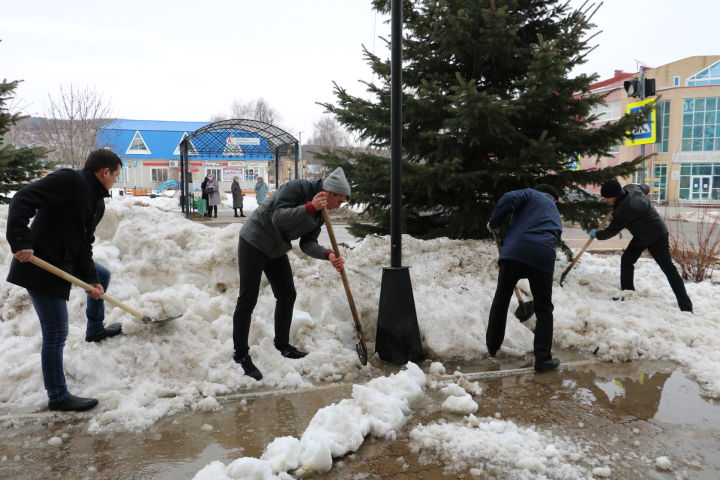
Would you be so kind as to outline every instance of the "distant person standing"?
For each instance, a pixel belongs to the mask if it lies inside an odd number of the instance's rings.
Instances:
[[[683,280],[672,261],[669,245],[669,233],[665,223],[648,198],[648,187],[644,185],[630,184],[623,188],[617,180],[611,179],[601,185],[601,195],[604,201],[613,206],[613,219],[604,230],[590,230],[589,237],[604,241],[616,235],[625,227],[633,236],[621,257],[620,276],[621,290],[634,290],[634,266],[644,250],[648,250],[665,275],[675,295],[680,311],[693,312],[693,305],[686,291]]]
[[[244,217],[243,208],[244,195],[241,187],[239,183],[239,177],[235,176],[232,183],[231,188],[232,197],[233,201],[234,217]],[[238,216],[237,211],[239,207],[240,211],[240,215]]]
[[[217,207],[220,203],[220,199],[219,184],[215,178],[214,174],[210,173],[207,177],[207,181],[205,190],[207,191],[208,199],[208,216],[211,217],[217,218]]]
[[[201,197],[203,201],[204,199],[206,211],[204,215],[204,216],[209,217],[210,215],[209,213],[208,194],[206,189],[208,180],[207,174],[201,184]]]
[[[559,366],[560,360],[552,357],[553,321],[552,287],[556,250],[562,231],[561,219],[556,204],[559,198],[557,190],[550,185],[538,184],[534,189],[528,188],[504,193],[489,218],[488,228],[495,233],[507,217],[511,219],[500,255],[497,287],[491,306],[486,334],[486,343],[489,354],[494,357],[504,341],[508,308],[515,287],[519,279],[527,278],[532,292],[536,325],[534,339],[535,371],[542,372],[552,370]]]
[[[97,399],[74,396],[68,392],[63,365],[63,352],[68,333],[68,312],[67,305],[71,284],[29,262],[34,255],[79,278],[95,288],[88,293],[86,313],[87,321],[85,342],[100,342],[121,333],[122,324],[104,325],[104,301],[100,298],[108,288],[110,277],[108,269],[94,262],[92,247],[95,229],[105,211],[104,198],[109,197],[109,191],[121,172],[122,160],[110,150],[101,149],[90,152],[82,171],[60,169],[32,183],[18,191],[11,201],[8,212],[6,237],[14,256],[7,278],[8,282],[26,288],[39,319],[42,335],[40,356],[44,385],[49,399],[48,406],[50,410],[65,411],[85,411],[98,404]]]
[[[269,191],[268,185],[264,182],[263,177],[258,177],[254,190],[255,190],[257,204],[260,205],[265,201],[266,196]]]

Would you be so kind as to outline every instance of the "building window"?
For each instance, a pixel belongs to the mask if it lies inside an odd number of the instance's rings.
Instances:
[[[688,78],[687,86],[691,86],[718,85],[720,85],[720,61]]]
[[[657,135],[656,152],[660,153],[664,153],[668,152],[669,136],[670,110],[670,101],[663,101],[659,103],[657,110]]]
[[[612,155],[618,154],[620,150],[620,146],[618,145],[614,145],[609,148],[608,153]]]
[[[117,183],[127,183],[128,179],[128,168],[126,167],[122,167],[121,170],[120,174],[117,179]]]
[[[700,201],[720,200],[720,163],[681,163],[679,197],[682,200]]]
[[[658,181],[653,183],[653,187],[658,188],[657,195],[658,201],[666,201],[667,179],[667,164],[656,164],[654,167],[654,178],[658,178]]]
[[[678,86],[680,85],[680,77],[678,76],[674,76],[673,79],[673,86],[677,87]]]
[[[206,176],[210,174],[213,174],[215,178],[218,182],[222,182],[223,181],[222,176],[222,169],[220,168],[207,168],[206,171]]]
[[[707,98],[685,99],[683,105],[682,141],[681,148],[682,151],[709,151],[720,150],[720,97],[711,97]]]
[[[620,118],[622,114],[622,106],[620,101],[614,101],[596,105],[592,109],[590,115],[596,115],[597,117],[596,122],[604,121],[609,121],[616,120]]]
[[[149,154],[151,153],[139,131],[136,131],[134,136],[127,150],[126,149],[126,154]]]
[[[152,182],[158,183],[162,183],[168,180],[168,176],[169,168],[151,168],[151,176]]]

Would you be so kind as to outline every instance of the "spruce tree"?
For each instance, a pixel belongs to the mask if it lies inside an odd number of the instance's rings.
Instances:
[[[42,147],[16,147],[10,143],[7,135],[11,127],[25,117],[9,111],[8,104],[12,98],[13,91],[17,88],[19,81],[9,81],[3,80],[0,84],[0,203],[9,203],[10,199],[9,194],[18,190],[40,175],[44,167],[41,161],[47,154],[47,150]]]
[[[403,232],[420,237],[486,238],[485,223],[503,193],[547,182],[562,192],[570,186],[598,184],[607,179],[632,174],[642,158],[612,167],[575,171],[566,169],[569,159],[579,155],[600,158],[625,139],[626,133],[643,124],[646,111],[624,117],[594,129],[591,108],[605,101],[601,95],[590,95],[589,87],[598,76],[571,73],[591,50],[589,33],[594,6],[572,9],[565,1],[547,0],[405,0],[403,24]],[[348,129],[356,132],[373,147],[388,148],[390,144],[390,61],[364,49],[364,55],[379,81],[365,83],[370,99],[351,95],[344,87],[335,84],[336,104],[321,104]],[[343,166],[353,185],[353,203],[364,204],[375,225],[352,225],[352,232],[359,235],[371,232],[387,233],[389,222],[389,159],[380,155],[327,152],[322,156],[330,166]],[[558,204],[565,219],[578,222],[587,229],[595,225],[607,207],[591,200],[574,204]],[[373,0],[374,9],[389,14],[390,0]]]

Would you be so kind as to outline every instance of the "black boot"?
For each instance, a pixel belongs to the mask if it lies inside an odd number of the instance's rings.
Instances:
[[[86,335],[85,340],[87,342],[100,342],[107,338],[109,338],[118,335],[122,332],[122,324],[118,323],[104,328],[102,332],[90,335]]]
[[[98,404],[98,400],[93,398],[85,398],[76,396],[69,394],[64,400],[57,402],[48,402],[48,408],[52,411],[74,411],[79,412],[88,410],[94,407]]]
[[[536,360],[534,368],[537,372],[545,372],[556,369],[560,366],[560,360],[557,358],[552,358],[544,361],[540,361]]]
[[[240,211],[240,217],[245,217],[245,216],[242,209]]]
[[[234,208],[234,217],[239,217],[237,213],[237,208]]]
[[[280,352],[282,356],[287,358],[294,359],[299,359],[305,357],[308,353],[299,350],[295,347],[289,344],[281,346],[275,346]]]
[[[236,354],[234,357],[234,361],[240,364],[244,371],[245,375],[246,375],[258,381],[262,379],[263,377],[261,373],[253,363],[249,354],[239,358]]]

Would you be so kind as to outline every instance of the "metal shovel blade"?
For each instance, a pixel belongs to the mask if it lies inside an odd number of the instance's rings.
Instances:
[[[151,318],[147,316],[142,316],[144,317],[140,320],[144,324],[164,324],[181,317],[183,315],[178,315],[180,316],[166,317],[168,318],[158,319],[151,319]]]
[[[524,322],[528,320],[532,316],[534,312],[534,305],[532,300],[524,302],[520,302],[517,308],[514,313],[520,322]]]
[[[368,358],[367,349],[365,343],[361,340],[360,339],[356,345],[356,351],[358,355],[360,361],[363,366],[366,366],[368,362]]]

